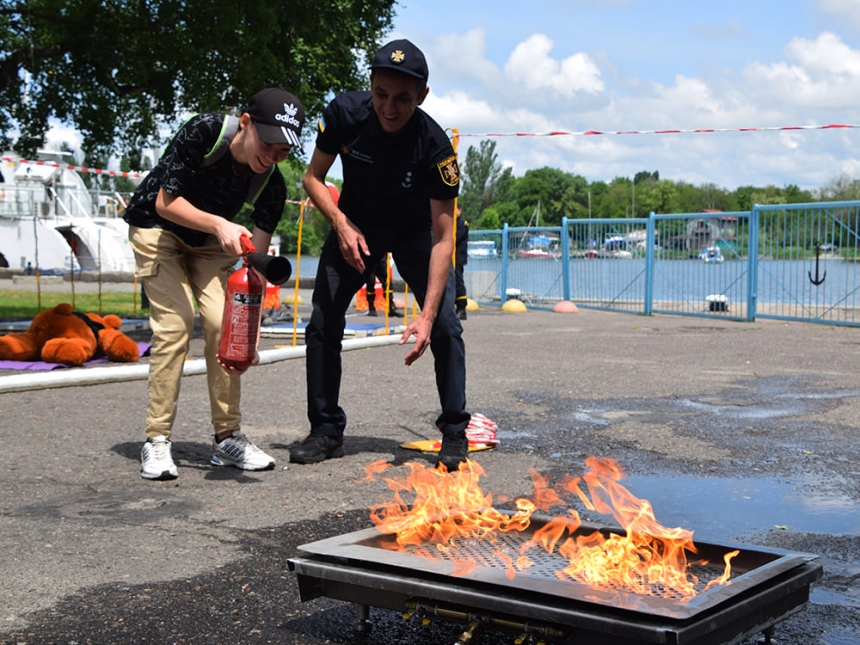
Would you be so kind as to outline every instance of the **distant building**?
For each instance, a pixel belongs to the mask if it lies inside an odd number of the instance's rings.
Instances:
[[[703,216],[689,221],[684,234],[672,237],[669,243],[671,249],[693,251],[700,251],[721,242],[733,245],[737,239],[737,217],[724,214],[724,211],[713,209],[704,209],[699,211]]]

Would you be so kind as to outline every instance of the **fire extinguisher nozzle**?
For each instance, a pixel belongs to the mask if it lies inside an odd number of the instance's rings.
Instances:
[[[271,283],[277,285],[281,285],[288,281],[292,273],[292,267],[290,262],[286,257],[269,255],[259,252],[252,252],[247,255],[247,260],[249,264],[257,270]]]

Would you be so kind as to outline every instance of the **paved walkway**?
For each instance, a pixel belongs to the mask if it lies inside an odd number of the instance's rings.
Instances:
[[[0,643],[270,643],[358,643],[351,631],[352,609],[332,600],[299,604],[295,580],[287,571],[286,560],[303,543],[369,526],[367,506],[389,495],[384,481],[365,482],[365,466],[381,458],[400,469],[407,459],[428,463],[433,457],[400,449],[399,443],[437,435],[432,423],[438,412],[431,355],[405,368],[403,346],[386,345],[344,353],[342,400],[349,416],[344,458],[308,467],[288,464],[288,446],[306,434],[304,359],[285,360],[252,369],[243,379],[244,430],[279,461],[274,472],[250,473],[209,466],[210,436],[204,377],[186,377],[173,438],[181,478],[165,483],[143,481],[137,471],[147,384],[137,381],[0,394],[0,572]],[[466,323],[469,405],[499,423],[501,446],[474,456],[487,472],[483,488],[501,500],[530,494],[529,469],[534,468],[558,482],[565,473],[580,474],[587,455],[615,457],[636,482],[648,479],[779,483],[808,501],[807,509],[833,509],[848,528],[836,534],[823,519],[816,530],[803,529],[804,509],[780,518],[743,518],[744,496],[727,495],[709,516],[702,516],[701,502],[683,495],[664,500],[656,515],[693,518],[710,539],[748,542],[819,554],[825,563],[825,579],[814,586],[814,604],[776,629],[778,637],[792,643],[849,643],[860,627],[860,600],[855,579],[860,568],[860,430],[859,330],[777,322],[738,323],[685,317],[645,317],[597,312],[508,314],[489,310],[470,314]],[[372,613],[374,644],[451,642],[459,631],[443,620],[427,628],[381,611]],[[193,340],[190,358],[202,356],[201,340]],[[277,339],[264,339],[266,350],[284,343]]]

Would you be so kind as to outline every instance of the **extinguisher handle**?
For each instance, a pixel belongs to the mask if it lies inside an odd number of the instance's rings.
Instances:
[[[256,249],[251,239],[244,235],[240,236],[240,241],[242,248],[244,254],[252,253],[256,251]]]

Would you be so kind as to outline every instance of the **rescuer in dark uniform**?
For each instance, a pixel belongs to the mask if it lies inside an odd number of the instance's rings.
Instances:
[[[437,387],[442,410],[435,423],[444,436],[437,463],[452,471],[465,462],[468,446],[465,430],[470,420],[465,398],[465,352],[461,325],[454,306],[454,277],[452,268],[454,203],[459,189],[459,168],[451,143],[440,126],[419,108],[428,93],[428,70],[423,53],[408,40],[397,40],[384,45],[376,54],[371,65],[371,92],[348,92],[333,99],[320,121],[316,146],[304,179],[305,190],[332,227],[321,253],[313,296],[313,311],[306,331],[308,408],[311,431],[307,438],[289,452],[292,463],[313,463],[342,456],[346,415],[338,401],[342,371],[340,354],[346,313],[352,298],[383,254],[391,251],[399,272],[415,295],[422,313],[406,327],[400,345],[414,337],[415,343],[404,358],[409,366],[430,347],[434,357]],[[339,154],[341,159],[344,179],[339,202],[335,204],[325,184],[325,176]]]
[[[468,302],[468,297],[464,277],[464,268],[468,261],[467,245],[469,232],[469,224],[465,217],[460,209],[457,219],[455,234],[455,255],[454,259],[455,273],[455,306],[460,320],[467,320],[467,313],[466,309]]]

